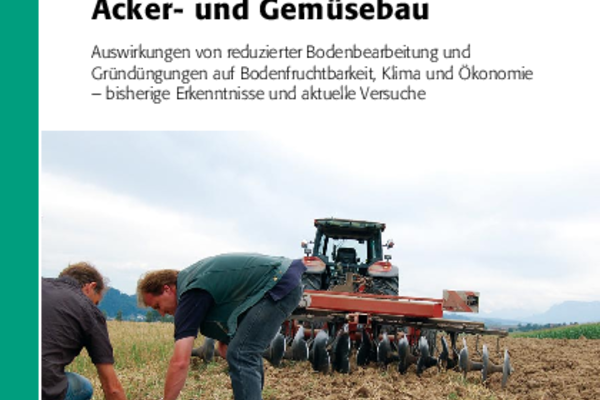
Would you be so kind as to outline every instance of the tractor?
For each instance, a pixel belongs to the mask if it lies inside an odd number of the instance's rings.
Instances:
[[[486,329],[484,323],[467,320],[453,320],[444,318],[444,311],[477,313],[479,309],[479,291],[444,290],[441,298],[399,296],[399,269],[390,263],[391,256],[383,253],[394,246],[393,240],[383,242],[382,235],[386,227],[384,223],[334,218],[314,219],[316,232],[314,240],[301,242],[305,255],[302,260],[307,269],[303,276],[304,293],[299,305],[274,338],[263,356],[275,366],[283,365],[281,360],[310,361],[315,371],[349,373],[352,368],[362,368],[373,362],[385,368],[391,363],[396,363],[399,374],[405,374],[410,367],[420,376],[429,367],[461,370],[465,376],[470,371],[481,371],[483,383],[491,373],[502,372],[502,388],[513,371],[506,349],[503,364],[494,365],[484,344],[482,362],[471,361],[464,339],[462,351],[457,348],[458,336],[466,334],[496,336],[496,348],[500,355],[499,338],[508,336],[506,331]],[[196,349],[191,354],[206,359],[212,359],[214,344],[210,340],[202,348]]]
[[[384,223],[334,218],[315,219],[316,234],[314,240],[301,242],[305,255],[304,260],[307,270],[303,277],[304,288],[309,290],[354,292],[387,295],[398,295],[399,285],[398,268],[390,263],[391,258],[389,254],[384,255],[384,249],[391,249],[394,245],[393,239],[383,243],[382,235],[386,227]]]

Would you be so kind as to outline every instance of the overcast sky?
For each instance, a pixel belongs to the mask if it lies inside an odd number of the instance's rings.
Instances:
[[[85,260],[94,263],[110,280],[110,286],[133,295],[137,279],[145,270],[163,268],[183,269],[203,257],[230,251],[249,251],[300,258],[300,241],[314,237],[314,218],[333,217],[381,221],[387,223],[384,239],[394,239],[397,246],[388,252],[400,270],[400,290],[403,295],[441,297],[443,289],[475,290],[481,292],[481,314],[530,315],[567,300],[600,301],[600,160],[593,136],[503,135],[493,139],[479,135],[443,134],[402,135],[389,133],[356,135],[324,134],[173,132],[42,132],[41,204],[42,276],[55,276],[69,263]]]

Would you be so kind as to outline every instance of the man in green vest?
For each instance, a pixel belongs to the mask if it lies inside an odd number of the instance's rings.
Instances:
[[[138,282],[137,295],[140,306],[153,308],[162,315],[169,314],[174,316],[175,326],[175,347],[167,372],[164,391],[164,400],[175,400],[183,387],[187,376],[194,342],[199,330],[204,336],[215,339],[227,346],[226,353],[235,400],[261,400],[264,381],[262,354],[301,299],[302,293],[301,277],[306,268],[301,260],[291,260],[286,258],[244,253],[232,253],[203,259],[181,271],[173,270],[152,271],[142,276]]]

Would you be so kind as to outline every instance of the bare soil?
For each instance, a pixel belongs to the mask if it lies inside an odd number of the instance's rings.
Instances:
[[[265,361],[265,387],[263,395],[265,400],[286,399],[290,400],[321,399],[339,400],[350,399],[404,400],[413,399],[529,399],[544,400],[573,399],[600,400],[600,340],[588,340],[584,338],[574,340],[507,338],[500,339],[498,347],[495,338],[485,337],[478,344],[488,344],[492,361],[502,365],[504,348],[508,348],[514,373],[510,376],[506,389],[501,388],[502,373],[493,374],[484,386],[479,372],[470,372],[465,379],[462,373],[451,370],[445,371],[432,368],[424,372],[421,377],[416,377],[416,366],[411,366],[406,375],[399,375],[396,364],[390,364],[385,370],[373,364],[365,368],[353,366],[350,374],[323,374],[312,371],[309,362],[284,361],[284,366],[275,369]],[[190,386],[205,380],[217,372],[220,387],[214,391],[230,390],[225,361],[219,358],[212,366],[213,371],[207,371],[208,366],[196,361],[186,386],[194,392]],[[471,335],[467,340],[473,361],[479,361],[480,357],[475,350],[475,339]]]

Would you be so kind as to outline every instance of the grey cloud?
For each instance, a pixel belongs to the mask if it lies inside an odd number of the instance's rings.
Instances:
[[[47,173],[94,185],[107,191],[131,197],[159,209],[174,210],[200,223],[206,217],[228,226],[233,241],[242,238],[247,250],[258,250],[293,257],[301,256],[300,239],[310,239],[314,232],[312,219],[330,216],[381,221],[389,224],[385,237],[394,239],[399,246],[392,251],[394,259],[403,268],[403,280],[411,273],[426,271],[431,278],[421,294],[453,280],[455,271],[473,270],[484,279],[486,271],[500,272],[527,280],[537,278],[559,285],[565,276],[590,268],[577,265],[573,240],[561,244],[557,226],[598,219],[600,212],[600,172],[597,168],[518,172],[480,171],[476,164],[471,171],[449,172],[442,165],[422,174],[396,165],[392,159],[382,163],[377,157],[355,155],[340,148],[318,148],[318,138],[305,141],[295,138],[291,148],[308,147],[302,151],[291,151],[267,140],[259,133],[201,132],[42,132],[42,170]],[[63,249],[47,247],[42,250],[49,259],[65,250],[69,243],[62,243]],[[62,231],[80,231],[76,223],[63,222]],[[206,233],[207,227],[197,226],[198,231]],[[46,242],[58,245],[56,240]]]

